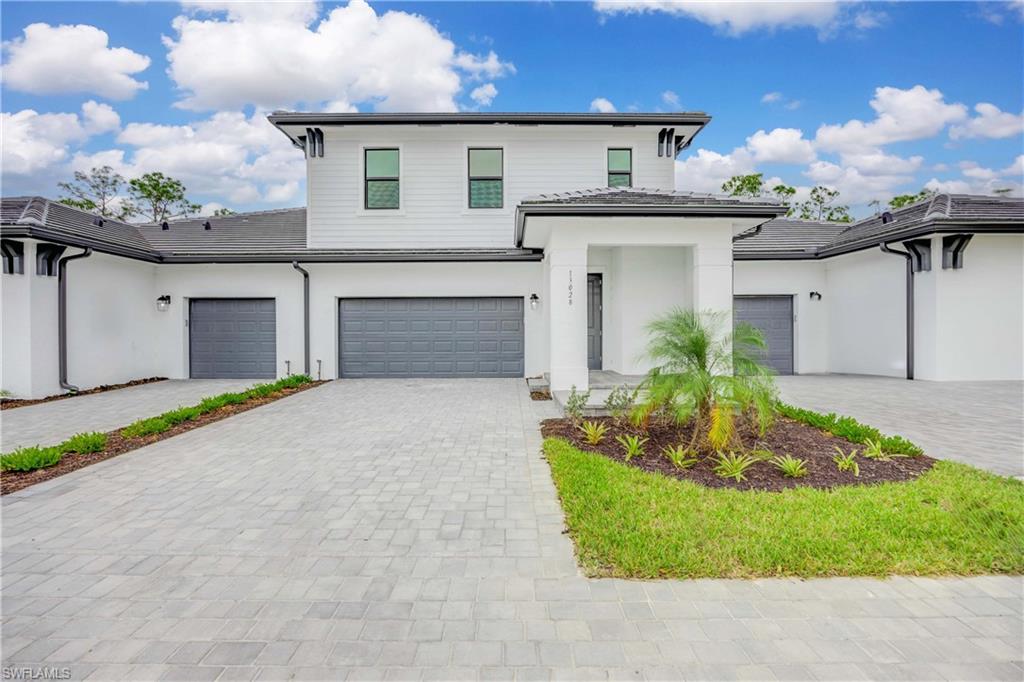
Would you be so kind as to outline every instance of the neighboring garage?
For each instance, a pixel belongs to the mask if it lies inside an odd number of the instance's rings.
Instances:
[[[276,313],[274,299],[226,299],[191,299],[189,309],[190,378],[276,378]]]
[[[524,327],[522,298],[482,297],[478,298],[397,298],[341,299],[339,305],[339,373],[342,378],[425,377],[522,377],[524,372]]]
[[[765,362],[780,375],[793,375],[794,361],[793,334],[793,300],[791,296],[736,296],[734,300],[734,318],[736,322],[746,322],[761,330],[767,344]]]

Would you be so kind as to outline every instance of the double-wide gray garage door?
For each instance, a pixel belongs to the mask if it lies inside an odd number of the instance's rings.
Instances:
[[[737,322],[746,322],[761,330],[767,344],[767,350],[763,360],[780,375],[793,374],[793,300],[791,296],[736,296],[734,300],[734,317]]]
[[[524,341],[523,298],[477,297],[473,298],[394,298],[342,299],[339,304],[340,376],[345,378],[410,377],[522,377],[524,370]]]
[[[275,301],[271,299],[191,299],[189,318],[190,358],[190,377],[195,378],[274,378],[276,374],[276,322]]]

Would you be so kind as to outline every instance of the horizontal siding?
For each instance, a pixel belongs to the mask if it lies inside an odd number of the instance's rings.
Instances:
[[[670,158],[656,157],[658,128],[566,127],[459,126],[445,127],[384,126],[380,127],[325,127],[325,156],[308,160],[308,244],[315,248],[501,248],[513,246],[514,208],[522,197],[538,194],[606,186],[606,149],[611,146],[634,147],[634,185],[672,189],[674,164]],[[364,211],[361,160],[362,146],[398,145],[401,149],[401,209],[397,212]],[[466,147],[475,146],[502,146],[505,152],[505,199],[503,209],[467,209]]]

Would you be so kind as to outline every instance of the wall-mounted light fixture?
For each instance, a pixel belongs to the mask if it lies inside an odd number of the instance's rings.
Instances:
[[[170,307],[171,299],[170,295],[163,295],[157,298],[156,304],[157,310],[161,312],[166,312]]]
[[[822,294],[816,291],[811,291],[810,294],[810,298],[813,300],[822,300]]]
[[[532,293],[529,299],[530,306],[532,310],[537,310],[539,303],[539,297],[536,293]]]

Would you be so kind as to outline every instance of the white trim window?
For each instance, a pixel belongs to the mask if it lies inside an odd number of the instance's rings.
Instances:
[[[396,148],[368,148],[363,150],[364,184],[364,206],[365,210],[400,209],[400,150]]]
[[[631,148],[608,148],[607,153],[608,187],[632,187],[633,183],[633,167],[632,163],[633,151]]]
[[[499,147],[469,147],[468,152],[468,207],[472,209],[499,209],[503,208],[504,184],[503,178],[504,170],[503,149]]]

